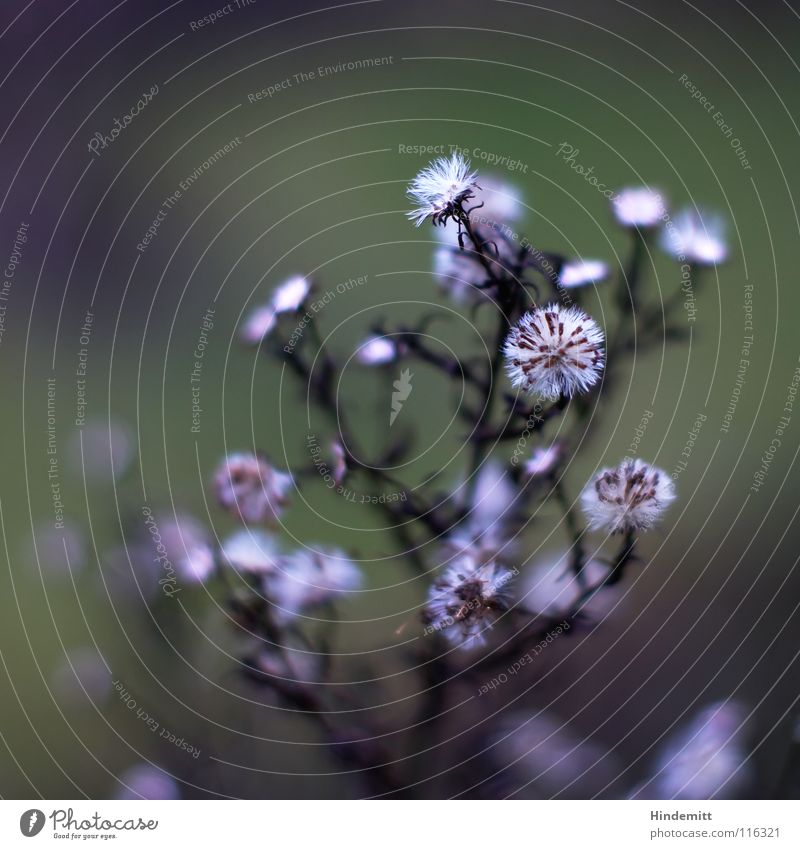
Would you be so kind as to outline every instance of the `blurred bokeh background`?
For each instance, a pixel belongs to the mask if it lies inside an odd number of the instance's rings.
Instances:
[[[609,771],[563,793],[623,797],[647,777],[661,742],[708,704],[733,698],[745,711],[754,795],[782,794],[800,690],[797,547],[799,412],[789,421],[760,488],[750,488],[777,431],[799,355],[797,278],[798,6],[790,2],[463,2],[236,2],[213,23],[195,24],[220,7],[204,2],[7,1],[2,4],[2,260],[6,273],[0,359],[3,391],[0,630],[0,794],[6,797],[109,797],[125,792],[119,779],[148,762],[164,771],[162,796],[347,797],[368,794],[369,786],[331,759],[313,724],[240,676],[241,645],[224,610],[227,589],[220,579],[164,596],[141,511],[192,513],[222,539],[236,524],[215,507],[207,484],[220,457],[232,450],[260,448],[282,466],[308,465],[305,433],[332,436],[331,424],[307,409],[303,392],[280,367],[236,339],[242,318],[292,273],[312,274],[323,291],[364,276],[366,282],[334,297],[321,318],[331,349],[346,359],[377,321],[401,322],[448,306],[432,277],[433,234],[406,221],[405,186],[431,156],[412,152],[417,146],[460,145],[479,170],[516,184],[528,209],[519,229],[541,248],[608,261],[617,274],[631,247],[602,193],[557,151],[565,143],[609,190],[642,182],[661,188],[672,209],[687,205],[713,210],[726,220],[730,257],[702,280],[690,336],[629,356],[613,392],[601,396],[591,437],[569,464],[567,486],[574,499],[593,470],[623,457],[645,412],[652,412],[638,452],[668,470],[676,468],[698,415],[706,416],[678,482],[679,498],[662,527],[644,541],[645,564],[625,587],[624,605],[590,632],[554,645],[541,666],[486,700],[447,714],[448,744],[426,753],[397,747],[425,776],[416,795],[436,796],[469,789],[505,751],[476,756],[512,713],[543,713],[560,733],[608,755]],[[355,702],[387,706],[368,712],[387,729],[404,725],[421,686],[397,646],[396,628],[416,617],[428,584],[407,569],[378,513],[337,498],[310,478],[285,520],[282,538],[338,544],[361,557],[366,587],[342,607],[333,676],[349,684]],[[412,482],[437,469],[446,490],[464,473],[463,424],[450,420],[457,397],[435,372],[420,366],[406,412],[428,452],[407,471]],[[381,444],[391,381],[350,363],[338,392],[371,446]],[[524,535],[524,560],[551,555],[567,545],[559,510],[545,503]],[[653,304],[680,285],[679,267],[653,244],[642,292]],[[214,310],[202,360],[199,421],[192,419],[191,376],[207,310]],[[477,354],[472,316],[439,327],[453,348]],[[197,755],[160,737],[119,697],[114,681]],[[745,287],[752,284],[753,342],[743,383],[737,384],[745,326]],[[152,98],[106,146],[92,153],[88,145],[154,90]],[[612,314],[613,294],[600,286],[581,297],[602,324]],[[522,792],[547,796],[562,789],[557,775]],[[517,163],[513,169],[487,165],[477,150]],[[141,242],[161,210],[155,237]]]

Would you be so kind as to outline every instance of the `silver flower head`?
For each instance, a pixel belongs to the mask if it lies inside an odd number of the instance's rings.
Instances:
[[[561,285],[565,288],[575,288],[590,284],[595,284],[601,282],[608,277],[610,270],[608,264],[600,260],[573,260],[567,262],[562,266],[559,277]]]
[[[384,365],[395,361],[401,353],[397,344],[392,338],[375,335],[371,335],[360,344],[355,355],[356,359],[361,365],[374,366]]]
[[[625,460],[617,467],[604,469],[585,487],[581,496],[581,504],[591,530],[603,530],[609,533],[622,533],[630,531],[646,531],[651,529],[676,497],[673,481],[666,472],[639,459]]]
[[[225,539],[221,545],[221,557],[231,568],[241,573],[263,576],[276,570],[280,554],[276,543],[267,533],[257,530],[243,529],[235,532]]]
[[[646,187],[630,187],[621,190],[613,199],[613,205],[614,213],[619,223],[627,227],[636,227],[647,228],[655,226],[664,218],[666,211],[664,203],[660,193]]]
[[[470,162],[455,152],[449,159],[443,158],[436,159],[418,173],[410,185],[407,192],[409,198],[417,207],[406,214],[418,227],[430,216],[434,225],[444,224],[458,209],[463,202],[471,197],[476,183],[477,173],[470,170]]]
[[[451,644],[465,650],[485,644],[485,631],[491,628],[498,615],[508,608],[508,585],[513,573],[499,566],[493,561],[482,563],[466,552],[451,563],[430,588],[427,602],[423,609],[423,622],[430,631],[441,631]]]
[[[277,622],[286,623],[308,608],[333,600],[360,587],[362,578],[360,570],[340,549],[317,547],[313,549],[301,549],[281,558],[276,569],[264,575],[264,594],[274,605],[273,614]]]
[[[287,472],[283,472],[273,467],[263,458],[251,453],[234,453],[225,458],[216,471],[214,481],[215,492],[220,505],[245,522],[275,522],[289,502],[289,493],[293,485],[293,477]]]
[[[507,370],[513,385],[528,393],[537,393],[544,398],[554,400],[562,395],[568,397],[580,392],[587,392],[600,378],[604,363],[603,333],[598,324],[577,306],[564,307],[555,303],[542,307],[537,307],[522,316],[516,326],[511,329],[504,346]]]
[[[701,214],[692,209],[684,209],[674,217],[674,221],[669,222],[662,233],[662,247],[675,258],[682,262],[686,261],[702,265],[714,265],[724,262],[728,255],[728,248],[724,237],[725,227],[723,220],[719,216],[707,213]]]

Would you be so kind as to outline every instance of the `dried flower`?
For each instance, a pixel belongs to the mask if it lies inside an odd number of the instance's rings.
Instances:
[[[645,187],[632,187],[621,190],[613,199],[613,207],[616,218],[623,226],[646,228],[655,226],[664,218],[666,211],[661,195],[657,192]]]
[[[639,459],[625,460],[616,468],[602,470],[585,488],[581,496],[582,508],[587,517],[590,529],[597,530],[601,529],[610,533],[621,533],[629,531],[646,531],[653,527],[676,496],[673,481],[666,472]]]
[[[607,263],[599,260],[575,260],[564,263],[559,276],[560,284],[565,288],[574,288],[586,285],[599,283],[609,276],[610,269]]]
[[[415,203],[417,208],[407,213],[408,217],[415,221],[416,226],[420,226],[430,216],[434,225],[443,224],[459,210],[463,202],[471,197],[476,183],[476,172],[470,172],[470,163],[456,152],[449,159],[441,158],[435,160],[418,173],[408,188],[409,199]]]
[[[554,469],[561,458],[563,453],[563,447],[560,443],[556,442],[547,447],[539,447],[534,450],[530,458],[523,463],[523,470],[526,476],[531,478],[544,476],[550,474]]]
[[[279,559],[278,568],[264,575],[264,594],[275,605],[274,616],[277,622],[287,622],[306,609],[333,600],[342,594],[356,590],[361,584],[361,573],[357,566],[339,549],[316,547],[312,549],[301,549]]]
[[[242,529],[230,535],[221,545],[221,557],[236,571],[249,574],[262,575],[272,572],[277,568],[277,563],[280,556],[276,543],[267,533],[258,530]]]
[[[506,367],[513,385],[527,392],[536,393],[547,399],[556,399],[562,395],[569,397],[578,392],[585,392],[600,379],[604,362],[603,334],[599,326],[583,310],[574,306],[567,308],[557,304],[551,304],[545,307],[538,307],[523,315],[507,337],[504,348]]]
[[[444,632],[445,637],[455,646],[466,650],[485,643],[485,631],[491,628],[499,613],[506,610],[508,605],[508,585],[513,573],[492,562],[481,563],[471,554],[465,553],[445,568],[444,572],[431,586],[427,602],[423,609],[423,622],[431,630]]]
[[[694,210],[686,209],[677,214],[672,222],[667,223],[662,235],[662,247],[677,259],[703,265],[712,265],[721,263],[727,258],[728,250],[724,237],[725,226],[723,220],[718,216],[707,214],[702,216]]]
[[[356,359],[363,365],[373,366],[376,365],[383,365],[395,361],[399,355],[399,349],[397,344],[390,338],[372,335],[359,345],[356,354]]]
[[[751,767],[747,761],[742,729],[745,722],[745,712],[738,704],[722,701],[705,708],[682,729],[667,742],[658,760],[655,774],[632,794],[632,798],[657,799],[736,799],[750,784],[752,777]]]
[[[215,490],[218,501],[226,509],[246,522],[274,522],[288,503],[288,496],[293,484],[293,478],[289,473],[280,471],[271,466],[264,458],[248,453],[234,453],[225,458],[217,469],[214,480]]]

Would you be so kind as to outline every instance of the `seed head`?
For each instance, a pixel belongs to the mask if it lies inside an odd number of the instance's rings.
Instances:
[[[667,473],[638,459],[624,461],[616,468],[602,470],[586,487],[581,496],[581,504],[591,530],[603,530],[609,533],[623,533],[629,531],[648,531],[658,521],[676,496],[673,482]]]
[[[570,397],[578,392],[585,392],[599,380],[604,364],[603,334],[597,323],[578,307],[565,308],[557,304],[551,304],[545,307],[537,307],[523,316],[507,337],[504,348],[507,370],[513,385],[528,393],[537,393],[544,398],[556,400],[561,395]]]

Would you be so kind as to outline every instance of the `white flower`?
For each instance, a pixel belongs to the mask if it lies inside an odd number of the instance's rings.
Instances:
[[[546,475],[553,471],[557,464],[560,460],[563,453],[563,448],[560,443],[556,442],[549,446],[536,448],[533,452],[530,458],[523,463],[523,468],[524,472],[527,477],[537,477]]]
[[[449,159],[443,158],[437,159],[421,170],[409,186],[408,193],[410,200],[416,204],[416,208],[406,214],[419,226],[430,216],[435,225],[445,223],[458,209],[463,202],[471,197],[476,183],[476,173],[470,171],[470,163],[455,152]]]
[[[725,226],[721,218],[714,215],[700,215],[693,210],[687,209],[677,214],[674,219],[666,225],[662,235],[662,247],[677,259],[703,265],[714,265],[722,262],[727,258],[728,250],[724,237]]]
[[[201,583],[207,580],[213,572],[215,564],[214,553],[209,533],[197,519],[187,514],[178,514],[174,516],[164,515],[157,517],[157,525],[168,556],[174,565],[179,577],[189,583]]]
[[[566,288],[573,288],[592,283],[599,283],[609,275],[610,269],[607,263],[599,260],[573,260],[565,263],[562,267],[559,278],[562,286]]]
[[[251,345],[259,345],[267,335],[273,330],[277,323],[277,317],[274,309],[272,305],[256,307],[250,314],[240,330],[240,339],[245,343]]]
[[[599,326],[582,310],[575,306],[567,308],[557,304],[551,304],[545,307],[538,307],[523,315],[516,326],[511,329],[504,346],[507,370],[512,384],[526,392],[537,393],[547,399],[556,399],[562,395],[569,397],[578,392],[585,392],[600,379],[604,363],[603,334]]]
[[[678,731],[666,744],[658,760],[655,775],[633,793],[633,798],[658,799],[735,799],[746,790],[752,779],[751,767],[747,762],[742,730],[746,713],[740,706],[729,702],[720,702],[705,708],[684,728]]]
[[[565,616],[573,612],[583,592],[583,586],[571,569],[572,551],[567,551],[557,555],[545,555],[525,571],[520,592],[521,605],[534,613],[554,618]],[[614,585],[592,595],[580,607],[594,617],[605,617],[619,601],[623,591]],[[583,571],[587,586],[596,586],[608,575],[609,567],[600,561],[591,560],[584,564]]]
[[[266,574],[264,580],[264,593],[274,606],[273,615],[278,622],[286,623],[307,608],[333,600],[343,594],[358,589],[361,584],[361,573],[357,566],[339,549],[314,547],[315,549],[302,549],[281,558],[277,569]]]
[[[278,287],[273,293],[269,303],[255,308],[250,314],[240,330],[240,337],[245,344],[258,345],[270,334],[277,324],[279,315],[298,311],[307,297],[311,289],[311,285],[307,279],[299,274],[290,278]]]
[[[311,290],[310,282],[300,274],[287,280],[274,291],[272,297],[272,306],[276,314],[298,311]]]
[[[645,187],[632,187],[621,190],[613,199],[614,212],[619,222],[625,226],[632,227],[652,227],[658,224],[667,213],[661,195],[657,192]]]
[[[223,507],[246,522],[275,522],[288,503],[290,491],[293,485],[293,478],[289,473],[277,470],[261,457],[248,453],[234,453],[225,458],[216,471],[214,482],[217,499]]]
[[[465,553],[446,567],[443,574],[431,586],[427,602],[423,609],[423,621],[429,631],[441,631],[454,646],[467,650],[485,643],[485,631],[491,628],[499,612],[507,610],[508,598],[508,584],[513,574],[492,562],[481,563],[469,554]]]
[[[234,569],[239,572],[257,575],[264,575],[274,571],[280,555],[276,543],[267,533],[257,530],[242,529],[230,535],[221,545],[221,554],[225,561]]]
[[[372,335],[360,344],[356,353],[356,358],[361,364],[370,366],[387,364],[394,361],[398,358],[399,352],[397,344],[390,338]]]
[[[582,508],[587,517],[590,529],[618,533],[649,530],[657,522],[676,496],[673,481],[666,472],[639,459],[625,460],[616,468],[602,470],[585,488],[581,496]]]

